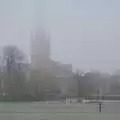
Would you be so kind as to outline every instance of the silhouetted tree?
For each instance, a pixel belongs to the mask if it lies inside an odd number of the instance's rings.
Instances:
[[[3,55],[4,71],[4,82],[5,82],[4,86],[6,94],[12,98],[12,97],[16,98],[14,97],[21,97],[22,93],[23,95],[25,80],[25,74],[22,70],[22,64],[24,63],[25,57],[22,51],[21,51],[15,46],[7,46],[5,47],[4,47],[3,51]]]

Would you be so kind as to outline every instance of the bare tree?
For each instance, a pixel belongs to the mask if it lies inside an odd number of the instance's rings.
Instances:
[[[6,93],[10,96],[20,96],[20,94],[22,94],[24,83],[24,72],[23,74],[21,66],[25,59],[25,57],[23,53],[15,46],[6,46],[5,48],[4,46],[3,53],[3,59],[5,67],[4,68],[4,77],[5,85]]]

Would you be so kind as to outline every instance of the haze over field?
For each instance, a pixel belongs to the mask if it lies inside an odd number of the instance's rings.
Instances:
[[[25,51],[29,57],[30,51],[30,34],[33,29],[40,23],[44,23],[46,28],[50,33],[52,45],[52,58],[53,58],[64,63],[72,63],[74,68],[77,69],[87,70],[92,69],[97,69],[102,71],[106,71],[110,72],[120,68],[120,57],[118,52],[120,51],[120,33],[119,35],[120,27],[120,16],[119,12],[120,12],[119,4],[120,4],[119,0],[100,0],[98,1],[94,0],[88,1],[90,0],[19,0],[1,0],[0,3],[0,45],[13,44],[17,45]]]

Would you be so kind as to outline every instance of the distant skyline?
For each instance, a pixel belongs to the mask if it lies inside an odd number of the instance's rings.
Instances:
[[[34,27],[41,23],[41,22],[45,24],[46,29],[50,32],[51,39],[52,53],[52,58],[65,63],[72,63],[74,69],[88,70],[93,69],[110,72],[120,68],[120,57],[119,53],[120,49],[120,32],[119,34],[120,28],[120,10],[119,6],[120,2],[119,0],[1,0],[0,3],[0,45],[14,44],[17,45],[29,55],[30,53],[30,34]]]

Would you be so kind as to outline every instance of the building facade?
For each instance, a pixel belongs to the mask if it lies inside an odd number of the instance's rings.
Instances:
[[[74,84],[73,78],[72,65],[68,64],[63,64],[53,60],[49,57],[51,56],[50,53],[51,53],[50,46],[50,40],[47,34],[43,31],[40,31],[32,35],[31,44],[31,55],[32,69],[45,69],[51,73],[55,75],[58,80],[58,83],[62,93],[64,95],[74,96],[76,92],[72,94],[71,90],[76,91],[72,89],[76,89],[73,84]]]

